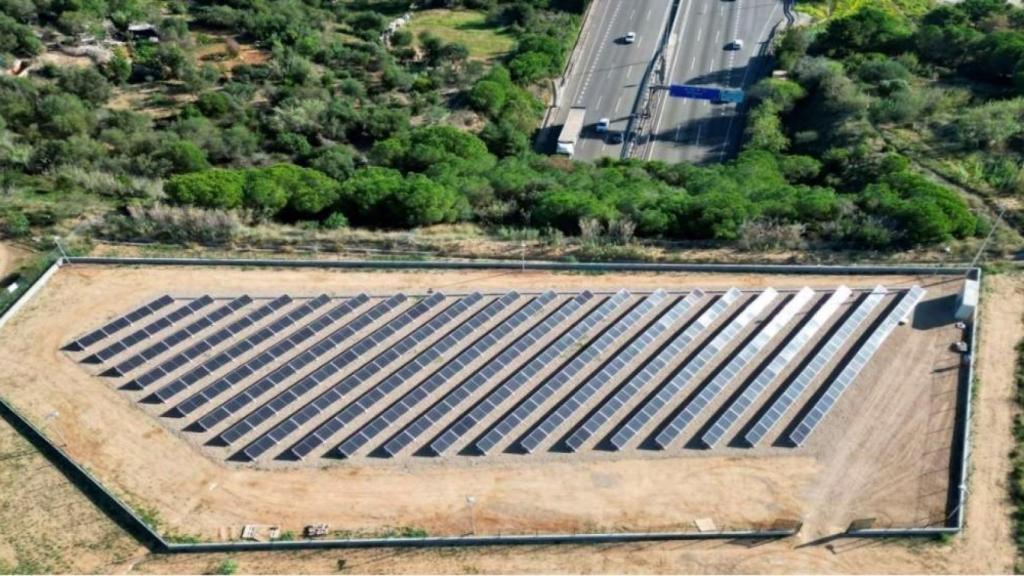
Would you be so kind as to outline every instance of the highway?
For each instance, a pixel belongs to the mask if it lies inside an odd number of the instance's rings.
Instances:
[[[785,0],[682,0],[666,53],[664,84],[683,84],[746,89],[770,72],[769,43],[773,30],[782,28],[785,22]],[[744,128],[742,108],[734,104],[715,104],[707,101],[671,98],[664,89],[654,91],[649,108],[650,116],[640,123],[640,135],[632,157],[676,163],[681,162],[703,163],[723,161],[738,151]],[[741,50],[725,49],[735,38],[744,41]]]
[[[610,118],[612,132],[624,132],[639,97],[646,104],[634,127],[638,136],[629,156],[651,160],[701,163],[723,161],[738,150],[743,131],[742,109],[733,104],[713,104],[703,101],[668,98],[666,86],[673,83],[736,88],[747,88],[769,72],[768,41],[774,29],[784,26],[786,4],[793,0],[680,0],[674,19],[670,23],[672,0],[594,0],[563,79],[558,84],[556,101],[538,141],[542,150],[550,153],[570,107],[587,107],[585,124],[573,159],[590,161],[605,157],[620,158],[624,146],[610,143],[593,129],[600,118]],[[670,25],[664,57],[655,63],[658,48]],[[650,73],[653,90],[644,95],[640,93],[644,77]],[[739,50],[726,50],[727,43],[740,38],[745,45]],[[621,39],[630,31],[637,33],[635,44],[626,44]]]
[[[584,129],[573,158],[580,160],[595,160],[602,157],[620,157],[622,144],[609,144],[606,137],[595,132],[594,127],[601,118],[610,118],[612,131],[624,131],[639,92],[641,81],[650,66],[667,25],[672,0],[593,0],[588,18],[566,72],[564,85],[559,88],[558,108],[553,111],[548,123],[552,128],[544,137],[544,147],[547,152],[553,151],[558,129],[565,120],[571,106],[587,107]],[[636,42],[627,45],[622,38],[629,32],[636,32]]]

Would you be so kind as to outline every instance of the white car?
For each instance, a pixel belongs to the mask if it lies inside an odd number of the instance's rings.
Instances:
[[[734,39],[727,45],[727,49],[732,50],[742,50],[744,45],[743,39]]]
[[[608,133],[610,126],[610,118],[601,118],[596,125],[595,130],[599,133]]]
[[[636,40],[636,33],[631,31],[626,34],[623,39],[626,44],[631,44],[635,42]]]

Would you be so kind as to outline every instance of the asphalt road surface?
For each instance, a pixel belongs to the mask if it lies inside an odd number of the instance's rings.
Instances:
[[[547,123],[551,128],[543,137],[543,145],[547,152],[553,152],[559,129],[564,122],[570,107],[579,106],[587,108],[584,127],[573,158],[580,160],[593,160],[603,157],[620,157],[622,145],[608,143],[606,135],[596,133],[595,126],[601,118],[611,119],[611,131],[624,132],[637,98],[642,80],[651,65],[666,26],[672,4],[671,0],[594,0],[590,8],[591,13],[578,41],[578,45],[565,77],[565,84],[559,88],[558,106]],[[622,40],[628,32],[636,32],[636,41],[628,45]]]
[[[785,0],[682,0],[666,53],[664,84],[685,84],[716,87],[746,89],[769,73],[768,43],[774,29],[781,30],[785,22]],[[744,128],[743,110],[735,104],[719,104],[698,100],[670,98],[665,90],[656,90],[648,108],[650,116],[644,120],[633,157],[672,163],[683,162],[703,163],[723,161],[738,151]],[[743,40],[742,50],[728,49],[728,44],[736,39]]]

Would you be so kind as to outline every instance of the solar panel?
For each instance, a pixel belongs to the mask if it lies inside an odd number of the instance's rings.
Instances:
[[[704,344],[695,356],[691,359],[666,383],[635,412],[631,418],[615,432],[609,442],[614,450],[620,450],[649,422],[682,391],[683,387],[695,378],[697,374],[717,356],[745,326],[760,314],[763,310],[777,295],[775,290],[769,288],[760,294],[750,303],[709,342]]]
[[[853,292],[845,286],[839,286],[827,299],[766,367],[757,374],[739,396],[735,398],[714,422],[700,439],[707,447],[713,447],[756,401],[760,396],[782,373],[788,365],[810,341],[813,336],[823,327]]]
[[[503,339],[535,316],[548,304],[556,298],[554,291],[548,291],[531,301],[497,325],[472,345],[457,355],[436,372],[409,391],[405,395],[350,436],[337,447],[336,452],[339,456],[347,458],[352,456],[363,446],[409,412],[448,382],[454,380],[458,373],[485,354]]]
[[[695,290],[685,298],[679,301],[665,314],[641,333],[627,346],[614,355],[597,373],[589,377],[580,387],[561,403],[545,418],[532,429],[520,443],[524,450],[531,453],[564,422],[572,417],[574,413],[586,404],[620,372],[624,369],[636,358],[651,347],[657,338],[670,329],[705,295],[701,290]]]
[[[293,332],[285,338],[240,365],[172,408],[164,415],[172,417],[184,417],[212,400],[299,347],[319,333],[350,314],[356,309],[369,301],[369,295],[360,294],[352,298],[346,300]],[[304,350],[288,363],[270,373],[268,377],[274,377],[268,382],[278,383],[277,376],[287,372],[290,365],[297,362],[311,362],[328,351],[331,335],[316,344]],[[398,303],[388,301],[387,306],[388,311]],[[267,380],[261,379],[256,384],[267,384]],[[232,407],[240,408],[236,401]],[[401,294],[399,303],[406,297]]]
[[[503,418],[476,442],[475,446],[483,455],[488,453],[521,423],[529,419],[540,406],[553,396],[592,361],[601,355],[628,330],[666,298],[667,294],[661,289],[650,295],[616,322],[602,334],[579,353],[566,365],[549,377],[510,413]]]
[[[236,413],[262,395],[268,392],[330,352],[360,331],[368,327],[409,299],[401,292],[379,303],[336,330],[284,364],[245,388],[239,393],[198,419],[189,427],[190,431],[208,431],[228,417]],[[297,333],[288,338],[298,345]]]
[[[283,391],[226,429],[211,442],[216,445],[227,446],[233,443],[253,429],[282,411],[294,401],[330,378],[386,340],[413,321],[442,303],[445,299],[444,294],[434,293],[394,318],[379,329],[335,356],[312,372],[303,377]]]
[[[782,393],[762,415],[746,434],[745,438],[751,446],[755,446],[795,402],[796,400],[837,353],[883,299],[887,291],[883,286],[877,286],[857,307],[793,380],[789,384]]]
[[[519,298],[519,293],[511,292],[492,302],[453,330],[443,338],[419,354],[403,367],[380,382],[320,425],[312,432],[286,450],[279,458],[294,460],[302,459],[343,428],[355,418],[369,410],[376,403],[422,372],[429,371],[433,363],[437,361],[447,352],[466,340],[486,323]]]
[[[256,331],[227,349],[217,354],[197,367],[162,387],[152,394],[144,398],[142,402],[153,403],[162,403],[194,384],[235,360],[265,341],[275,336],[293,324],[329,302],[329,298],[325,294],[304,303],[290,311],[270,324]]]
[[[82,360],[82,362],[92,364],[100,364],[137,344],[146,340],[160,332],[212,303],[213,299],[209,296],[202,296],[191,301],[164,316],[157,319],[136,331],[129,334]]]
[[[486,397],[461,417],[430,444],[429,449],[434,455],[441,455],[471,429],[485,418],[514,393],[529,382],[532,378],[555,360],[565,354],[583,338],[586,333],[627,301],[630,295],[627,290],[621,290],[588,314],[579,322],[525,365],[492,390]]]
[[[567,438],[565,444],[572,451],[578,451],[584,443],[588,440],[662,370],[676,358],[682,355],[683,350],[716,320],[742,293],[734,287],[719,298],[682,332],[678,335],[653,358],[649,359],[640,371],[636,373],[610,397]]]
[[[483,386],[488,381],[525,354],[528,350],[548,333],[578,310],[594,296],[586,290],[564,304],[495,357],[449,392],[437,403],[420,415],[382,446],[382,451],[389,456],[395,455],[413,442],[431,426],[451,413],[458,405]]]
[[[164,295],[151,302],[144,305],[110,322],[102,327],[75,340],[65,346],[63,350],[72,351],[82,351],[107,338],[119,331],[130,326],[139,320],[173,303],[174,299],[168,295]]]
[[[150,346],[138,353],[126,359],[104,372],[103,376],[123,376],[141,365],[191,338],[196,334],[251,303],[252,299],[246,294],[231,301],[158,342]]]
[[[483,297],[477,292],[460,299],[370,362],[332,386],[265,433],[260,436],[232,457],[237,460],[252,461],[276,445],[293,432],[325,411],[360,385],[376,375],[384,373],[385,369],[406,353],[425,341],[447,324],[479,302]]]
[[[843,393],[855,380],[887,338],[902,320],[909,317],[913,309],[927,292],[916,284],[907,292],[896,306],[860,346],[854,356],[843,368],[837,377],[826,384],[824,392],[796,426],[789,439],[798,446],[802,446],[820,423],[829,413]]]
[[[661,449],[667,448],[682,432],[717,396],[723,389],[736,379],[743,370],[796,315],[815,295],[812,289],[805,287],[792,297],[774,317],[762,326],[758,332],[732,358],[699,392],[683,405],[681,409],[657,435],[654,440],[654,444]]]
[[[276,311],[293,302],[289,296],[283,295],[260,307],[240,319],[221,329],[185,350],[166,360],[156,367],[126,383],[122,388],[128,390],[141,390],[160,380],[165,376],[184,366],[233,336],[250,327]]]

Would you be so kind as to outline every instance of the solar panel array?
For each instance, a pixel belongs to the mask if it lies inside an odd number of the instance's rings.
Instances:
[[[104,376],[124,376],[133,370],[191,338],[253,302],[247,294],[234,299],[205,316],[193,322],[160,341],[144,349],[140,352],[120,362],[115,366],[103,373]]]
[[[757,296],[708,343],[651,397],[617,430],[609,442],[615,450],[621,450],[648,423],[665,407],[675,400],[686,385],[690,383],[732,341],[735,336],[760,314],[768,304],[776,298],[777,293],[774,289],[768,288]]]
[[[217,346],[253,326],[278,310],[292,302],[291,298],[285,295],[278,297],[224,328],[207,337],[185,350],[180,352],[122,386],[125,390],[141,390],[157,382],[212,350]]]
[[[676,439],[689,424],[693,422],[724,388],[734,381],[741,372],[780,331],[785,325],[789,323],[814,295],[814,291],[805,287],[790,299],[783,307],[767,324],[763,325],[753,338],[726,364],[715,375],[699,392],[684,404],[676,416],[655,437],[654,442],[657,447],[665,449]]]
[[[849,388],[866,365],[901,321],[909,316],[926,291],[918,286],[913,286],[875,329],[869,333],[852,358],[845,364],[837,377],[826,383],[823,393],[819,396],[810,409],[798,423],[790,436],[790,440],[797,446],[803,445],[820,423],[829,413],[845,390]]]
[[[440,294],[432,294],[389,322],[384,326],[337,355],[237,422],[229,427],[216,438],[215,444],[223,446],[231,445],[247,433],[282,411],[305,394],[358,360],[366,354],[412,322],[444,302],[445,298]]]
[[[153,301],[136,309],[129,313],[110,322],[102,327],[83,336],[73,341],[64,347],[64,350],[78,352],[82,351],[100,342],[144,318],[153,314],[158,310],[173,303],[174,299],[168,295],[164,295]]]
[[[769,387],[811,339],[825,324],[851,295],[851,290],[845,286],[840,286],[824,302],[779,353],[775,355],[771,362],[760,371],[743,391],[728,407],[700,439],[706,447],[713,447]]]
[[[887,289],[878,285],[871,293],[867,295],[852,313],[816,353],[797,376],[783,389],[783,393],[777,398],[747,432],[745,439],[751,446],[755,446],[782,417],[825,368],[831,360],[851,337],[861,324],[865,322],[887,294]]]
[[[528,452],[533,452],[564,422],[571,419],[575,413],[589,401],[606,388],[609,383],[636,358],[648,351],[662,334],[676,325],[695,303],[703,297],[703,293],[698,290],[677,302],[669,311],[635,338],[631,343],[616,354],[595,374],[588,378],[585,383],[559,404],[555,410],[537,424],[519,444]]]
[[[656,307],[668,295],[659,289],[614,323],[596,339],[587,346],[560,370],[548,378],[511,412],[490,429],[475,445],[476,449],[486,455],[513,430],[521,423],[531,417],[543,403],[565,386],[590,363],[601,355],[628,330]]]
[[[376,375],[382,373],[409,351],[424,342],[435,333],[483,299],[478,292],[461,299],[433,318],[424,325],[351,375],[337,383],[253,441],[234,457],[239,460],[252,460],[258,457],[304,425],[320,415],[355,389]]]
[[[83,363],[94,364],[100,364],[138,344],[145,341],[212,303],[213,299],[209,296],[202,296],[178,308],[165,316],[160,317],[138,330],[127,335],[83,359]]]
[[[673,444],[691,426],[704,421],[700,442],[711,448],[760,403],[766,404],[743,429],[753,446],[815,385],[819,388],[789,427],[792,444],[802,445],[925,292],[917,287],[901,293],[892,306],[880,306],[890,295],[882,286],[855,302],[848,314],[837,313],[853,293],[844,286],[817,300],[809,287],[789,294],[777,307],[779,294],[771,288],[746,295],[735,288],[712,296],[702,292],[633,294],[624,289],[609,295],[558,292],[411,296],[406,294],[262,298],[162,297],[70,342],[64,349],[80,362],[97,362],[100,372],[141,403],[173,405],[161,415],[181,421],[175,427],[236,461],[300,460],[312,457],[395,457],[406,452],[434,458],[454,452],[488,454],[507,447],[530,453],[562,446],[577,453],[606,429],[607,436],[593,448],[623,450],[645,428],[658,432],[647,439],[661,449]],[[829,334],[824,343],[812,344],[819,332]]]

